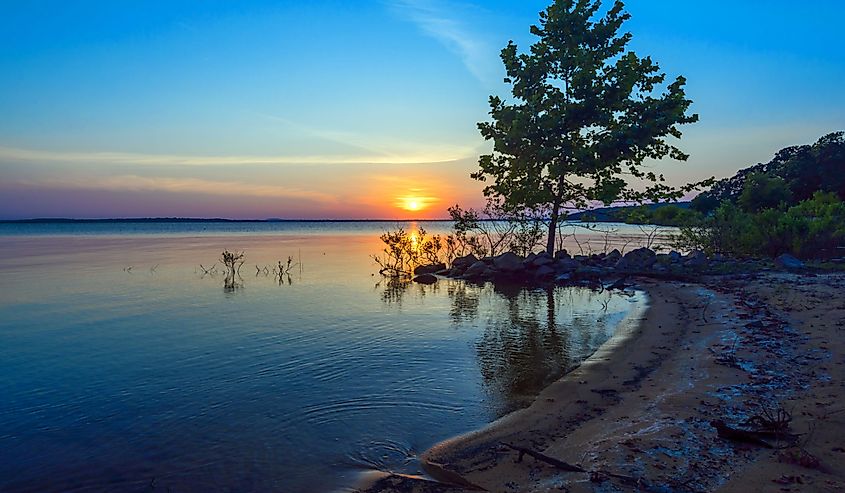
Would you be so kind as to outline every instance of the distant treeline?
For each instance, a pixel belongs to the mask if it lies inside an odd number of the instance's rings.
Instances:
[[[689,247],[715,252],[752,256],[790,254],[805,258],[828,258],[845,256],[845,134],[841,131],[824,135],[815,144],[789,147],[778,152],[772,160],[739,171],[735,176],[718,181],[709,191],[701,194],[690,203],[690,209],[704,217],[699,224],[685,225],[679,238]]]
[[[711,252],[748,256],[790,254],[806,258],[845,257],[845,140],[843,131],[822,136],[815,144],[789,147],[778,151],[772,160],[742,169],[734,176],[717,181],[710,190],[702,193],[690,202],[655,204],[603,208],[571,215],[568,219],[590,222],[621,222],[681,227],[679,246]]]

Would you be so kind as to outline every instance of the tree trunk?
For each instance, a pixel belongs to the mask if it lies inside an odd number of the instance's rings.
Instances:
[[[553,206],[552,212],[550,217],[549,228],[546,250],[550,255],[554,255],[555,249],[556,232],[559,219],[560,207],[560,202],[555,202]]]

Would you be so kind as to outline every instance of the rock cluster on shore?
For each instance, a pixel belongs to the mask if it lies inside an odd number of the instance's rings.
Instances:
[[[423,283],[434,283],[437,275],[477,282],[492,281],[508,281],[535,284],[593,284],[603,281],[635,275],[668,278],[682,278],[695,275],[739,272],[761,267],[759,263],[752,261],[741,261],[718,255],[707,256],[704,252],[694,250],[683,256],[680,252],[658,253],[644,246],[622,254],[617,248],[608,253],[572,256],[565,250],[557,251],[553,257],[546,252],[532,253],[525,258],[509,251],[492,257],[478,258],[472,254],[455,258],[449,268],[443,263],[416,267],[414,280]],[[791,257],[781,262],[792,269],[801,268],[803,264]]]

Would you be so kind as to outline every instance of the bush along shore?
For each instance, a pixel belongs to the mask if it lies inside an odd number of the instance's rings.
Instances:
[[[546,252],[532,253],[524,257],[512,252],[479,258],[472,254],[455,258],[448,267],[443,263],[435,263],[419,266],[414,269],[414,281],[426,284],[435,283],[439,276],[475,282],[503,282],[542,286],[555,285],[578,285],[610,289],[626,287],[626,278],[636,276],[672,280],[694,281],[704,275],[742,274],[761,271],[772,268],[795,271],[807,269],[802,261],[788,254],[781,255],[772,261],[755,259],[737,259],[718,254],[708,255],[696,249],[684,255],[674,250],[667,253],[658,253],[644,246],[622,254],[617,248],[608,253],[571,256],[565,249],[551,255]]]

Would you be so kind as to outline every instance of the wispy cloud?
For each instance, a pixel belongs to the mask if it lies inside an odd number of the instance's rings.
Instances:
[[[464,65],[477,79],[486,84],[491,83],[496,75],[497,51],[490,43],[474,32],[460,19],[459,10],[468,8],[454,3],[438,2],[431,0],[393,0],[388,3],[400,16],[414,23],[426,34],[432,37],[441,43],[448,49],[460,57]]]
[[[455,148],[446,148],[434,149],[429,152],[414,154],[409,154],[333,155],[308,155],[262,156],[251,155],[237,156],[216,156],[128,153],[120,152],[98,152],[52,151],[7,147],[0,147],[0,160],[18,161],[140,165],[207,166],[248,165],[292,165],[315,164],[417,164],[451,162],[465,157],[471,153],[471,149]]]
[[[34,188],[142,192],[161,191],[175,193],[191,193],[212,195],[284,198],[311,200],[326,203],[338,203],[338,198],[331,194],[310,190],[272,185],[257,184],[237,181],[211,180],[194,178],[148,177],[133,175],[120,175],[122,176],[73,178],[65,177],[58,179],[53,178],[20,180],[12,184]]]

